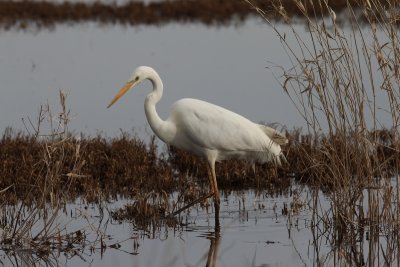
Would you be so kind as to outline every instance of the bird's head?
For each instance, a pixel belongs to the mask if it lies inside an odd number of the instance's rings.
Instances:
[[[132,88],[140,83],[144,80],[148,78],[150,74],[154,72],[152,68],[144,66],[139,66],[141,67],[136,68],[134,72],[131,75],[126,83],[115,96],[108,106],[106,107],[108,108],[110,107],[128,91]]]

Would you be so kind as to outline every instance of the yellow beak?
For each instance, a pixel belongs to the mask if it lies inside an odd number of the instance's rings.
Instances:
[[[126,83],[115,96],[108,106],[106,107],[108,108],[110,107],[120,98],[130,89],[135,85],[135,81],[130,81]]]

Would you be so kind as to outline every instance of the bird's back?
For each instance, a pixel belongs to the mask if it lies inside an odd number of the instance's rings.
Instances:
[[[229,158],[238,158],[253,161],[265,162],[274,160],[278,161],[281,154],[281,150],[280,145],[273,141],[266,133],[259,124],[253,122],[238,114],[216,105],[203,101],[195,99],[181,99],[172,105],[170,116],[168,120],[172,122],[176,125],[176,135],[171,144],[205,157],[208,157],[210,153],[214,153],[217,161]]]

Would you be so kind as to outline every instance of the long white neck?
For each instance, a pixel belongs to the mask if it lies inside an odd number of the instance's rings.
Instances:
[[[163,84],[161,79],[155,71],[148,78],[151,82],[153,86],[153,91],[146,96],[144,107],[146,116],[149,124],[156,135],[162,140],[167,143],[171,142],[175,135],[175,127],[172,122],[162,120],[159,116],[156,110],[156,105],[160,100],[162,96],[163,92]]]

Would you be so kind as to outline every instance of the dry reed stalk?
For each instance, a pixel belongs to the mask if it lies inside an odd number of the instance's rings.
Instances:
[[[293,1],[306,23],[307,33],[301,33],[287,14],[283,1],[276,1],[275,12],[280,15],[288,28],[281,29],[271,20],[269,16],[254,3],[248,0],[249,4],[256,9],[277,34],[292,65],[288,67],[278,67],[280,73],[277,79],[281,84],[283,89],[299,112],[306,123],[308,137],[306,141],[307,146],[297,146],[304,151],[297,167],[303,168],[302,173],[307,180],[324,188],[331,199],[331,226],[335,229],[330,239],[336,253],[335,259],[342,263],[358,266],[374,266],[383,260],[389,265],[400,260],[393,255],[399,255],[399,238],[387,235],[387,241],[382,242],[381,238],[383,225],[396,234],[400,217],[399,186],[399,167],[400,77],[399,73],[400,59],[400,50],[398,20],[400,7],[398,1],[347,1],[347,29],[340,25],[338,19],[342,14],[336,14],[332,1]],[[369,234],[368,250],[364,251],[365,232]],[[314,222],[321,221],[321,217],[315,212]],[[380,136],[380,132],[390,133],[390,137]],[[313,203],[317,203],[318,197],[315,193]],[[316,261],[322,265],[321,258],[317,257]],[[384,125],[390,129],[384,131]],[[319,17],[322,12],[326,17]],[[297,135],[297,141],[302,142]]]
[[[23,141],[27,146],[22,154],[29,155],[29,150],[33,149],[40,157],[39,161],[28,159],[30,169],[24,173],[26,183],[22,185],[13,177],[14,173],[9,172],[6,181],[12,182],[11,186],[15,189],[23,188],[23,192],[14,191],[14,196],[8,192],[3,192],[1,200],[0,235],[0,249],[13,252],[17,256],[24,251],[30,251],[30,255],[36,255],[39,259],[48,258],[56,246],[60,251],[74,250],[79,254],[80,252],[72,248],[70,244],[94,245],[81,235],[77,236],[78,232],[69,233],[66,227],[57,221],[61,207],[67,201],[65,191],[69,189],[73,178],[64,176],[65,165],[71,173],[78,173],[83,165],[80,155],[80,142],[70,143],[71,136],[68,134],[69,112],[66,107],[66,99],[64,93],[60,90],[60,101],[61,111],[55,114],[51,110],[50,105],[41,108],[36,125],[31,124],[31,120],[28,120],[33,133],[28,137],[17,136],[15,141]],[[23,168],[25,157],[18,162],[14,169],[17,173],[19,168]],[[22,256],[22,261],[28,264],[34,262],[35,258]],[[48,124],[48,130],[47,134],[42,133],[43,124]],[[3,136],[3,141],[10,141],[11,135],[8,133]],[[9,154],[5,154],[4,162],[11,161]],[[15,201],[14,205],[6,204]],[[72,151],[72,156],[67,154]],[[34,147],[28,147],[33,143]],[[16,157],[15,153],[12,157]],[[11,202],[8,198],[12,198]]]

